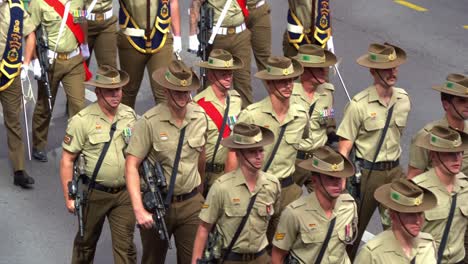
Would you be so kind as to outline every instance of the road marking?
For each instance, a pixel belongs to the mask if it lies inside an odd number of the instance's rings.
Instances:
[[[464,29],[468,29],[468,25],[464,25],[463,27]]]
[[[375,237],[375,235],[367,231],[365,231],[362,237],[361,241],[366,243],[370,240]]]
[[[421,6],[408,2],[404,0],[395,0],[394,2],[398,4],[402,5],[409,8],[420,12],[425,12],[429,10]]]

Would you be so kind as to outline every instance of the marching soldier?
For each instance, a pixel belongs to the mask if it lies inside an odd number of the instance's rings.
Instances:
[[[190,50],[197,51],[199,47],[199,43],[197,37],[197,25],[199,18],[201,3],[208,1],[208,6],[213,9],[214,15],[213,27],[214,31],[218,20],[222,21],[219,29],[215,33],[216,37],[213,44],[213,49],[223,49],[240,58],[244,63],[243,68],[234,71],[234,78],[233,85],[240,95],[242,99],[243,109],[248,105],[253,103],[253,97],[251,83],[251,33],[247,28],[245,21],[245,16],[242,9],[246,7],[235,0],[229,2],[231,3],[225,16],[221,18],[221,14],[228,0],[196,0],[192,0],[190,11],[190,33],[189,42]]]
[[[98,65],[109,65],[117,68],[117,28],[116,30],[117,22],[117,17],[113,13],[112,0],[86,0],[85,4],[86,12],[86,18],[88,27],[87,29],[88,39],[87,48],[89,48],[89,57],[87,60],[87,64],[89,65],[92,52],[95,51],[95,55]]]
[[[223,146],[236,152],[239,164],[237,169],[222,176],[215,181],[202,208],[200,215],[201,223],[198,229],[193,252],[192,263],[196,264],[201,257],[209,232],[214,228],[222,236],[221,241],[223,252],[222,263],[269,263],[269,257],[265,249],[268,244],[266,232],[270,218],[274,214],[278,214],[280,194],[281,187],[276,177],[268,173],[261,171],[264,157],[263,147],[274,142],[274,135],[269,129],[244,123],[239,123],[234,126],[232,135],[222,141]]]
[[[331,21],[329,0],[288,0],[289,7],[287,19],[287,29],[283,37],[283,48],[284,56],[291,57],[295,56],[298,53],[299,47],[305,44],[315,44],[324,47],[331,41]],[[332,47],[331,43],[328,48]]]
[[[282,193],[280,201],[280,212],[290,203],[300,197],[302,193],[301,187],[294,183],[292,176],[295,168],[295,159],[298,149],[305,150],[310,150],[311,143],[309,138],[302,139],[304,134],[308,134],[308,115],[305,109],[298,104],[290,104],[290,99],[293,88],[293,81],[303,73],[303,68],[299,62],[285,57],[270,57],[267,62],[267,69],[259,72],[255,74],[256,77],[266,82],[268,96],[262,100],[249,106],[240,113],[238,121],[256,125],[268,128],[275,134],[275,144],[265,147],[265,159],[262,170],[276,176],[280,182],[282,189]],[[267,235],[270,241],[274,234],[279,217],[272,217]],[[229,158],[228,162],[236,162],[236,157]]]
[[[312,150],[327,144],[330,145],[339,141],[336,132],[336,124],[334,116],[335,111],[333,107],[334,86],[326,81],[329,66],[336,64],[337,60],[335,55],[331,52],[313,44],[305,44],[299,48],[298,55],[294,58],[298,60],[304,68],[304,72],[299,79],[294,84],[293,93],[290,101],[294,104],[300,104],[308,111],[309,117],[309,136],[313,141]],[[300,187],[311,180],[306,177],[311,174],[297,165],[293,176],[294,180]],[[298,158],[303,160],[309,158],[309,153],[302,151],[298,151]],[[311,186],[308,184],[309,191]]]
[[[136,252],[133,239],[135,220],[129,195],[125,187],[125,159],[123,153],[128,141],[127,135],[136,120],[136,114],[131,108],[120,103],[122,96],[122,88],[129,80],[128,74],[107,65],[101,65],[97,71],[95,79],[84,83],[96,87],[97,102],[88,106],[70,119],[62,145],[63,149],[60,170],[66,206],[70,214],[75,212],[74,200],[69,195],[68,182],[72,180],[73,172],[73,164],[80,154],[84,155],[86,176],[82,179],[83,183],[88,186],[86,202],[83,212],[84,232],[82,237],[77,233],[74,242],[72,263],[92,263],[94,258],[97,243],[106,217],[109,221],[112,237],[114,263],[136,263]]]
[[[225,163],[227,156],[227,149],[220,145],[221,139],[230,135],[241,109],[242,101],[238,92],[232,89],[232,85],[233,71],[243,67],[243,63],[241,59],[232,55],[227,51],[219,49],[213,49],[207,61],[198,63],[198,66],[209,70],[207,75],[210,85],[198,94],[193,100],[204,109],[208,119],[208,129],[206,146],[205,147],[207,164],[205,168],[206,186],[210,188],[216,179],[224,173]],[[204,192],[207,193],[207,188]]]
[[[430,129],[436,125],[439,125],[451,128],[464,133],[468,133],[468,125],[465,125],[466,121],[464,120],[468,119],[468,94],[465,93],[465,89],[468,89],[468,78],[461,74],[448,74],[445,85],[434,86],[433,89],[441,93],[441,99],[445,114],[444,118],[432,122],[428,124],[416,134],[410,147],[409,163],[408,170],[408,177],[412,178],[422,173],[430,168],[429,151],[423,149],[417,146],[414,141],[418,136],[426,134]],[[466,175],[468,175],[468,152],[463,152],[463,159],[461,171]],[[465,234],[465,252],[468,247],[468,230]],[[465,254],[465,263],[468,263],[468,254]]]
[[[24,145],[22,138],[23,133],[20,122],[20,118],[22,99],[22,93],[20,75],[27,75],[28,68],[35,45],[35,37],[34,28],[21,0],[0,1],[0,52],[1,56],[0,61],[0,100],[3,110],[5,128],[7,132],[8,152],[14,173],[14,184],[26,188],[34,184],[34,179],[27,174],[25,170]],[[22,42],[23,36],[26,40],[26,44],[24,48]],[[25,57],[22,63],[22,58],[23,48],[25,51]]]
[[[433,193],[425,189],[420,188],[412,182],[404,178],[379,187],[374,194],[376,200],[390,210],[390,215],[392,222],[391,230],[386,230],[370,240],[360,251],[356,259],[356,263],[376,264],[395,263],[428,264],[436,264],[436,246],[431,235],[420,231],[424,223],[424,212],[433,209],[437,204],[437,200]]]
[[[462,135],[453,129],[436,125],[426,133],[418,136],[415,140],[415,144],[425,150],[429,151],[429,158],[433,167],[426,172],[418,175],[411,180],[419,186],[428,189],[436,195],[438,205],[434,208],[425,212],[425,223],[421,231],[429,233],[434,237],[438,249],[437,254],[438,263],[463,263],[466,252],[464,246],[464,237],[468,224],[468,177],[461,170],[463,152],[468,149],[468,135],[463,133]]]
[[[198,217],[204,200],[198,189],[202,182],[205,162],[204,146],[206,142],[206,136],[208,125],[207,119],[202,108],[195,104],[190,102],[190,92],[199,88],[199,80],[193,71],[180,61],[174,61],[168,66],[157,70],[152,76],[154,81],[165,88],[164,92],[168,100],[147,111],[144,115],[136,124],[127,152],[126,168],[127,184],[137,222],[142,227],[140,231],[143,247],[142,263],[164,263],[168,247],[167,241],[160,240],[156,230],[151,230],[154,221],[151,214],[144,209],[141,196],[138,169],[142,161],[147,157],[152,164],[156,161],[160,163],[164,174],[167,180],[168,190],[165,198],[166,214],[165,219],[169,235],[174,234],[177,251],[177,257],[178,263],[190,263],[196,232],[200,222]]]
[[[120,3],[120,17],[119,21],[121,30],[118,33],[118,46],[120,63],[122,70],[128,72],[130,77],[130,81],[123,89],[123,97],[122,102],[130,107],[134,108],[137,95],[142,81],[145,68],[149,74],[162,67],[168,66],[172,59],[172,53],[181,51],[182,47],[181,40],[179,4],[179,0],[122,0]],[[154,79],[150,78],[151,87],[155,102],[158,103],[166,101],[164,87],[160,87]]]
[[[369,69],[373,79],[373,84],[356,95],[346,107],[343,119],[338,129],[337,135],[341,137],[339,144],[339,151],[347,158],[354,144],[356,151],[356,159],[362,169],[362,175],[360,179],[360,186],[355,187],[360,193],[360,197],[357,197],[359,206],[359,230],[357,241],[352,249],[350,256],[353,260],[357,250],[362,236],[377,205],[373,197],[374,190],[384,184],[389,183],[394,179],[405,176],[399,164],[399,158],[401,154],[400,140],[405,127],[410,109],[410,98],[404,89],[395,87],[398,74],[398,67],[406,61],[406,53],[401,49],[393,45],[373,43],[369,46],[368,53],[358,58],[357,63]],[[384,227],[389,226],[388,219],[382,217]],[[384,207],[379,207],[382,216]]]
[[[246,24],[251,33],[251,44],[257,67],[258,71],[266,69],[266,63],[267,59],[271,56],[271,10],[271,5],[265,0],[246,0],[247,13],[246,20]],[[245,10],[243,10],[245,15]]]
[[[86,20],[81,11],[84,6],[83,0],[71,1],[36,0],[30,3],[29,10],[32,22],[35,27],[43,27],[44,33],[47,37],[47,41],[48,47],[47,56],[52,63],[48,71],[50,90],[52,98],[51,101],[51,108],[54,105],[59,83],[61,82],[67,96],[68,117],[72,117],[85,106],[85,94],[83,81],[91,77],[81,52],[80,46],[86,42],[86,38],[85,33],[82,28],[86,28]],[[53,109],[49,109],[48,100],[45,84],[38,80],[38,96],[33,116],[33,157],[37,160],[43,162],[47,162],[47,155],[45,150],[47,143],[48,131]],[[61,24],[64,19],[65,16],[67,22],[61,31]],[[70,12],[64,16],[64,12],[67,8],[68,4]]]
[[[311,173],[314,187],[314,192],[295,201],[288,205],[282,214],[273,240],[272,263],[280,264],[285,263],[337,263],[346,264],[351,263],[346,252],[346,245],[353,243],[357,230],[357,207],[351,195],[342,193],[345,187],[346,178],[354,175],[354,167],[350,161],[334,150],[327,146],[323,146],[313,151],[311,158],[299,163],[299,166]]]

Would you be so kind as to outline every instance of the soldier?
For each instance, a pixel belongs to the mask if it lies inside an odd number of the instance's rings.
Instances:
[[[347,106],[345,110],[343,119],[338,129],[337,135],[341,137],[339,144],[339,151],[347,158],[354,144],[356,151],[356,159],[362,169],[362,176],[360,180],[360,186],[356,187],[360,192],[360,196],[357,201],[359,205],[359,234],[350,256],[352,260],[357,251],[361,238],[378,203],[373,199],[373,194],[376,188],[393,180],[404,176],[402,169],[399,164],[399,158],[401,154],[400,140],[405,127],[410,109],[410,98],[404,89],[395,87],[398,74],[398,67],[406,61],[406,53],[401,49],[393,45],[373,43],[369,46],[368,53],[358,58],[357,63],[362,66],[369,68],[374,84],[357,94]],[[385,228],[390,224],[388,219],[383,218],[383,224]],[[382,215],[385,208],[379,207]]]
[[[207,75],[210,85],[195,97],[194,101],[205,110],[205,112],[208,117],[208,127],[207,142],[205,147],[207,164],[206,165],[205,184],[208,188],[204,190],[206,194],[216,179],[224,173],[225,163],[227,156],[227,151],[224,147],[220,146],[221,139],[229,136],[239,114],[241,110],[242,100],[238,92],[232,89],[232,85],[233,71],[243,67],[243,63],[241,59],[222,49],[213,49],[207,61],[198,63],[198,66],[209,70]]]
[[[312,150],[327,144],[330,145],[339,141],[336,132],[336,124],[334,116],[335,111],[333,107],[334,86],[326,81],[328,67],[337,63],[336,56],[331,52],[313,44],[305,44],[300,47],[298,54],[295,58],[301,63],[304,68],[304,72],[299,79],[294,84],[293,93],[290,101],[294,104],[300,104],[308,111],[309,117],[309,136],[313,141]],[[308,179],[309,172],[297,166],[293,175],[294,181],[300,186],[308,182],[308,188],[310,191],[310,179]],[[299,150],[297,158],[303,160],[309,158],[310,154]]]
[[[239,161],[239,166],[236,170],[223,175],[215,181],[200,214],[201,223],[198,229],[193,252],[192,263],[196,264],[201,257],[209,231],[216,227],[218,233],[222,235],[223,263],[269,263],[269,257],[265,249],[268,244],[266,233],[269,221],[273,214],[278,214],[280,193],[281,188],[279,182],[275,176],[261,171],[264,157],[263,147],[274,142],[274,135],[269,129],[244,123],[239,123],[234,126],[232,135],[222,141],[223,146],[234,151]],[[245,220],[245,224],[240,224]]]
[[[55,97],[57,93],[59,83],[62,82],[67,98],[68,116],[71,117],[80,111],[85,105],[85,88],[83,82],[91,76],[87,68],[80,50],[81,44],[86,43],[85,34],[82,28],[86,28],[86,21],[81,11],[84,6],[83,0],[69,1],[36,0],[30,3],[29,10],[34,27],[42,26],[48,42],[48,57],[52,62],[48,71],[49,81],[52,99],[51,99],[52,109],[55,101]],[[33,157],[37,160],[43,162],[47,162],[47,155],[45,150],[47,143],[48,130],[53,110],[49,108],[45,84],[38,80],[38,96],[33,116]],[[61,31],[61,25],[66,8],[68,4],[70,12],[66,16],[67,23]]]
[[[174,61],[168,66],[157,70],[151,77],[161,86],[165,88],[164,92],[168,100],[147,111],[141,119],[136,123],[132,138],[128,147],[126,165],[127,187],[130,194],[137,222],[142,228],[140,232],[142,240],[143,250],[142,263],[164,263],[168,247],[167,242],[160,239],[158,233],[151,229],[154,222],[151,214],[144,209],[141,196],[138,169],[142,161],[147,157],[152,164],[156,161],[160,163],[168,183],[168,191],[165,198],[166,214],[165,219],[169,235],[174,234],[177,250],[177,257],[178,263],[189,263],[191,259],[194,240],[197,229],[200,222],[198,217],[204,200],[198,189],[202,182],[205,162],[204,146],[206,142],[206,136],[208,125],[207,119],[202,108],[195,104],[190,102],[190,92],[199,88],[199,80],[193,71],[180,61]]]
[[[418,175],[411,180],[419,186],[428,189],[434,193],[437,199],[437,207],[425,212],[425,223],[422,229],[423,231],[431,234],[434,238],[438,248],[437,257],[438,263],[463,263],[465,255],[464,238],[468,223],[468,177],[461,170],[462,158],[463,152],[468,149],[468,135],[463,133],[462,135],[455,130],[441,126],[436,125],[425,134],[421,134],[416,138],[415,143],[417,146],[429,151],[429,158],[433,167],[426,172]]]
[[[130,81],[123,89],[123,103],[134,108],[137,95],[139,91],[145,68],[146,67],[148,74],[152,74],[157,69],[167,66],[172,61],[172,52],[180,52],[182,48],[181,40],[179,4],[179,0],[120,0],[119,22],[121,30],[118,33],[118,45],[120,64],[123,70],[129,73]],[[160,87],[157,82],[150,78],[151,87],[155,102],[158,103],[166,101],[164,87]]]
[[[289,7],[287,21],[287,29],[283,37],[283,48],[284,56],[291,57],[295,56],[298,53],[299,47],[305,44],[315,44],[323,47],[327,46],[333,50],[331,31],[331,21],[329,0],[288,0]]]
[[[95,55],[98,65],[109,65],[117,68],[117,28],[116,30],[117,22],[117,17],[113,15],[112,0],[86,0],[85,4],[86,10],[86,18],[88,27],[87,30],[89,53],[89,57],[95,50]],[[90,62],[90,57],[87,59],[88,66]]]
[[[293,181],[292,177],[295,167],[295,159],[298,149],[303,150],[307,150],[312,145],[309,139],[302,139],[303,133],[308,134],[308,115],[305,109],[301,106],[297,104],[290,104],[290,99],[292,92],[294,79],[299,77],[303,72],[303,68],[298,61],[283,57],[270,57],[267,62],[267,69],[259,72],[255,74],[256,77],[266,82],[268,96],[262,100],[249,106],[240,113],[238,121],[269,128],[275,135],[276,140],[274,144],[265,148],[265,156],[268,158],[264,161],[263,170],[277,177],[281,184],[282,189],[282,193],[280,201],[280,212],[291,202],[297,199],[301,196],[302,192],[301,188]],[[274,234],[279,217],[272,217],[267,235],[270,241]],[[228,161],[235,163],[236,158],[230,156]]]
[[[468,89],[468,78],[461,74],[448,74],[445,85],[434,86],[433,89],[441,93],[441,99],[445,114],[444,118],[429,123],[414,136],[410,149],[410,159],[408,169],[408,178],[412,178],[422,173],[430,168],[429,151],[423,149],[417,146],[414,142],[418,136],[426,134],[430,129],[436,125],[439,125],[451,128],[464,133],[468,133],[468,125],[465,124],[468,117],[468,94],[465,93],[465,89]],[[468,175],[468,152],[463,152],[463,159],[461,171],[466,175]],[[465,237],[465,252],[468,247],[468,228]],[[468,263],[468,254],[465,254],[465,263]]]
[[[7,132],[8,152],[14,173],[14,184],[26,188],[34,184],[34,179],[27,174],[25,170],[24,145],[22,138],[23,133],[20,121],[21,106],[23,97],[21,86],[20,73],[26,77],[35,45],[35,37],[34,28],[21,0],[0,1],[0,54],[2,55],[0,59],[0,101],[3,109],[4,123]],[[22,39],[24,36],[26,40],[25,51],[25,57],[23,62],[21,62],[23,46]]]
[[[346,264],[351,263],[346,252],[346,244],[353,244],[357,229],[357,207],[351,195],[342,193],[345,188],[346,179],[354,174],[354,167],[349,160],[328,146],[323,146],[313,151],[311,158],[299,163],[299,166],[311,173],[315,191],[289,204],[282,214],[273,240],[272,263],[280,264],[285,263],[337,263]]]
[[[214,15],[213,28],[220,19],[221,21],[221,27],[215,33],[216,37],[213,44],[213,49],[223,49],[240,58],[244,64],[243,68],[235,71],[233,85],[240,95],[243,103],[242,107],[244,108],[248,105],[253,103],[253,98],[250,75],[251,61],[251,33],[247,28],[245,22],[245,17],[242,11],[243,5],[240,5],[237,0],[192,0],[190,11],[190,26],[189,49],[193,51],[197,51],[199,47],[199,43],[197,37],[197,24],[199,19],[200,7],[203,2],[208,1],[208,6],[213,9]],[[231,3],[225,17],[221,17],[222,11],[227,3]]]
[[[251,44],[257,67],[258,71],[266,69],[266,61],[271,55],[271,7],[267,0],[246,0],[247,11],[246,21],[247,27],[251,33]],[[244,8],[243,10],[245,15]]]
[[[412,182],[406,179],[399,179],[391,183],[386,184],[378,188],[374,194],[375,199],[389,209],[392,222],[392,226],[391,230],[386,230],[370,240],[360,251],[356,259],[356,263],[376,264],[395,263],[428,264],[436,264],[436,246],[431,235],[427,233],[420,232],[424,222],[424,211],[433,209],[437,204],[437,200],[433,193],[425,189],[420,188]]]
[[[83,238],[78,232],[75,237],[73,250],[72,263],[92,263],[94,258],[97,243],[106,217],[109,221],[112,237],[113,253],[115,263],[136,263],[136,252],[133,240],[135,221],[128,192],[125,187],[125,172],[124,168],[125,160],[123,153],[128,141],[127,135],[136,120],[136,114],[130,107],[120,104],[122,96],[122,88],[129,80],[129,74],[107,65],[101,65],[97,71],[95,79],[84,83],[96,87],[97,102],[88,106],[70,119],[62,145],[63,150],[60,166],[60,172],[66,207],[71,214],[75,212],[74,200],[69,197],[68,182],[72,180],[73,172],[73,164],[80,154],[84,155],[86,176],[82,179],[83,183],[88,186],[83,218],[84,226]]]

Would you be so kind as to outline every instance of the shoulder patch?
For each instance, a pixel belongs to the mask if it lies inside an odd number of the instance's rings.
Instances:
[[[67,133],[66,133],[64,137],[64,141],[63,139],[64,144],[69,145],[70,145],[73,139],[73,136]]]

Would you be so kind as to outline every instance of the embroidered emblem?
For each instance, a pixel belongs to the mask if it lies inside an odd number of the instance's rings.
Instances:
[[[309,228],[315,228],[316,226],[316,224],[314,223],[310,223],[308,224]]]
[[[208,204],[203,204],[202,207],[202,209],[206,209],[210,207],[209,206]]]
[[[66,145],[70,145],[73,139],[73,136],[69,134],[67,134],[64,136],[64,140],[63,141]]]
[[[276,233],[275,236],[275,240],[280,241],[278,240],[283,240],[285,236],[285,233]]]
[[[160,134],[160,138],[162,141],[166,141],[168,138],[168,134],[165,132],[161,132]]]
[[[240,201],[240,198],[233,198],[232,201],[234,203],[240,203],[241,199]]]
[[[376,112],[372,112],[371,111],[370,116],[373,120],[376,119],[377,113]]]

